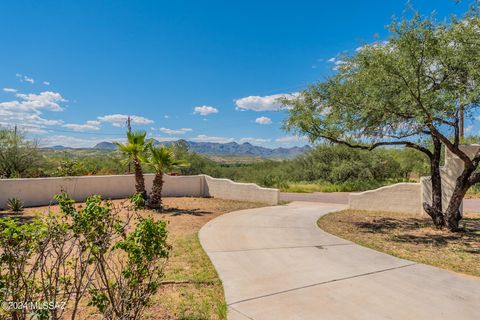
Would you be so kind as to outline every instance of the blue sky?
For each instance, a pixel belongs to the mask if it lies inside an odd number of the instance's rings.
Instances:
[[[100,141],[120,139],[125,131],[124,122],[126,115],[133,115],[133,128],[147,130],[150,136],[160,140],[183,139],[198,141],[227,142],[248,142],[269,147],[299,145],[306,144],[305,140],[287,135],[280,127],[285,114],[277,108],[275,95],[293,93],[316,81],[320,81],[331,72],[332,63],[327,61],[345,50],[352,51],[363,43],[374,41],[376,33],[381,38],[387,35],[385,28],[393,16],[400,16],[405,9],[405,1],[258,1],[66,1],[4,1],[0,5],[1,70],[0,75],[0,126],[18,124],[44,145],[91,146]],[[453,0],[417,1],[412,2],[421,13],[436,11],[439,18],[465,11],[466,4],[456,5]]]

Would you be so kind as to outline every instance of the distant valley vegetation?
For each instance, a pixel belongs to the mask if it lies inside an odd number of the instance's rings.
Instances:
[[[418,180],[420,176],[428,175],[428,164],[423,155],[413,150],[392,148],[384,148],[373,151],[353,150],[339,145],[321,144],[313,147],[307,146],[303,147],[270,149],[246,144],[191,143],[184,140],[168,143],[178,158],[186,160],[191,165],[187,168],[181,168],[178,173],[186,175],[205,174],[215,177],[227,178],[240,182],[252,182],[267,187],[275,187],[287,191],[303,192],[318,191],[355,191],[366,190],[401,181]],[[12,137],[8,131],[3,130],[1,157],[4,158],[0,172],[2,178],[125,174],[129,172],[128,166],[121,164],[122,155],[108,144],[89,149],[75,149],[58,146],[50,148],[37,148],[34,143],[27,140],[22,136]],[[144,166],[145,172],[153,172],[152,168]],[[19,158],[25,159],[22,163],[18,163]],[[205,154],[200,154],[199,147]]]

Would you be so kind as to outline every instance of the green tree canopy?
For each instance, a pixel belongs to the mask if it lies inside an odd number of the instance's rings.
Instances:
[[[451,136],[455,139],[455,131],[459,130],[459,114],[462,110],[470,117],[480,101],[480,87],[478,83],[480,79],[480,19],[473,15],[461,20],[454,19],[451,23],[437,22],[432,17],[424,19],[417,14],[410,20],[395,21],[390,25],[391,36],[388,40],[364,45],[351,55],[345,55],[338,58],[337,72],[324,82],[312,86],[294,99],[284,99],[284,103],[291,107],[284,128],[308,135],[312,141],[322,138],[335,142],[370,148],[387,144],[396,144],[415,147],[415,139],[429,137],[434,131],[446,141]]]
[[[467,171],[462,183],[457,184],[454,194],[445,214],[449,228],[455,230],[461,217],[459,209],[463,196],[470,186],[480,180],[480,175],[473,174],[480,161],[480,153],[471,160],[460,148],[460,129],[463,116],[472,117],[480,102],[480,19],[474,6],[462,19],[452,18],[450,22],[436,21],[433,16],[423,18],[417,13],[410,19],[394,20],[390,26],[390,36],[387,40],[363,45],[353,53],[337,57],[336,72],[324,82],[311,86],[296,97],[283,99],[283,103],[289,107],[289,115],[284,124],[284,129],[308,136],[311,141],[326,140],[351,147],[371,150],[383,145],[399,145],[419,150],[430,158],[433,194],[433,208],[428,204],[423,205],[439,227],[445,225],[441,204],[441,185],[439,165],[442,144],[464,161]],[[428,140],[433,147],[428,148]]]

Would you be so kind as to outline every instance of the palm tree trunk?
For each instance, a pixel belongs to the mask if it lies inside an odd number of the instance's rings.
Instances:
[[[150,198],[148,202],[148,207],[154,209],[161,209],[162,207],[162,201],[161,194],[163,187],[163,172],[157,172],[155,175],[153,183],[152,192]]]
[[[135,185],[136,191],[137,193],[141,193],[145,201],[147,198],[147,191],[146,193],[144,178],[142,168],[139,159],[134,159],[133,164],[134,164],[135,174]]]

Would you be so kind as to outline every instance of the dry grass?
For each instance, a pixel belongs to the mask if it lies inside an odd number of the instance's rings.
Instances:
[[[205,223],[222,214],[233,211],[263,206],[262,204],[209,198],[164,198],[165,211],[159,212],[144,210],[139,213],[143,216],[151,216],[155,219],[163,219],[168,221],[169,242],[172,246],[172,251],[165,270],[165,280],[188,280],[192,283],[180,284],[172,284],[164,285],[152,300],[152,305],[147,311],[143,319],[226,319],[226,307],[222,285],[214,268],[208,257],[202,249],[198,239],[198,231]],[[81,319],[101,319],[94,308],[84,306],[79,315]],[[47,213],[50,207],[26,208],[22,215],[27,216],[37,213]],[[113,203],[117,206],[121,207],[126,200],[114,200]],[[58,206],[52,206],[49,210],[58,211]],[[126,215],[126,211],[122,211],[120,215]]]
[[[453,233],[443,230],[432,229],[432,222],[427,218],[421,218],[412,214],[408,214],[384,212],[372,212],[352,210],[345,210],[326,215],[319,219],[318,224],[322,229],[328,232],[370,248],[402,258],[439,267],[450,270],[475,276],[480,276],[480,213],[467,213],[462,221],[463,232]]]

